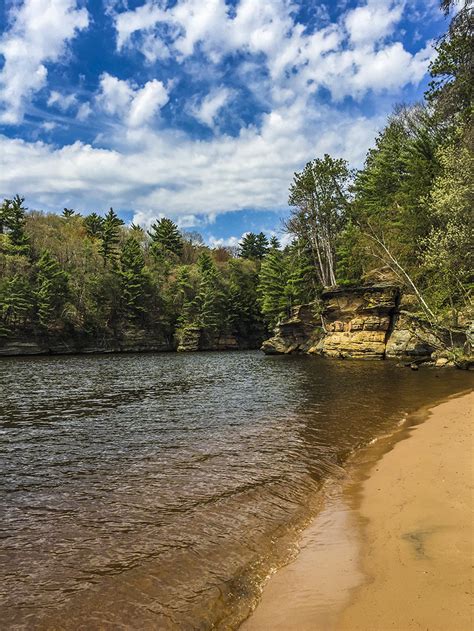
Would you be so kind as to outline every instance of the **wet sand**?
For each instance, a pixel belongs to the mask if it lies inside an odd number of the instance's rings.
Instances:
[[[264,589],[261,601],[252,615],[241,627],[241,631],[327,631],[331,629],[349,631],[423,630],[436,631],[463,631],[473,628],[473,550],[474,527],[473,516],[474,459],[473,424],[474,392],[442,403],[417,418],[428,420],[408,429],[402,429],[396,436],[384,439],[366,451],[354,465],[345,483],[330,489],[324,509],[304,533],[297,558],[271,577]]]

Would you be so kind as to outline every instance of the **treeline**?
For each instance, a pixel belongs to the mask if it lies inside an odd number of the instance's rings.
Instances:
[[[472,286],[472,134],[473,12],[466,2],[453,18],[446,34],[437,43],[437,55],[430,68],[432,80],[423,103],[395,110],[368,153],[363,170],[351,171],[346,161],[326,155],[310,162],[294,178],[289,191],[290,216],[285,226],[291,244],[282,249],[277,239],[249,232],[237,249],[205,247],[200,234],[181,232],[171,219],[158,219],[148,230],[136,225],[126,226],[111,208],[104,216],[94,213],[83,216],[65,207],[62,216],[26,210],[22,197],[5,200],[0,208],[0,336],[35,330],[50,334],[62,332],[120,336],[130,328],[156,332],[178,343],[196,330],[208,345],[225,334],[258,343],[282,316],[289,313],[293,305],[315,301],[323,287],[386,280],[402,283],[416,297],[419,311],[428,320],[455,326],[469,315]],[[454,2],[442,1],[443,10],[449,11]]]

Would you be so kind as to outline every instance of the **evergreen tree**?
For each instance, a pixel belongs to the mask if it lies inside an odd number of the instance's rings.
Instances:
[[[18,253],[27,254],[29,249],[29,240],[25,230],[25,222],[26,224],[25,214],[26,208],[23,206],[24,198],[17,195],[12,199],[5,199],[0,210],[0,226],[2,234],[5,230],[8,235],[10,242],[15,248]]]
[[[114,264],[118,255],[117,247],[119,242],[120,228],[124,223],[111,208],[105,216],[102,227],[100,248],[99,249],[105,265],[108,263]]]
[[[276,236],[272,236],[269,242],[269,248],[272,249],[281,249],[281,244],[279,240]]]
[[[69,208],[64,207],[62,215],[66,218],[69,218],[75,215],[76,214],[74,210]]]
[[[144,257],[139,243],[133,235],[124,242],[120,257],[120,268],[119,273],[121,285],[121,294],[125,313],[129,315],[133,318],[137,318],[144,315],[146,309],[147,287],[147,277],[145,271],[145,266]]]
[[[472,116],[474,63],[474,18],[471,0],[464,0],[460,9],[454,16],[446,34],[439,39],[436,46],[437,55],[430,65],[430,72],[432,79],[426,94],[427,100],[435,106],[438,120],[445,125],[456,123],[457,119],[464,124],[468,124]],[[447,15],[454,2],[452,0],[443,0],[442,7]]]
[[[100,237],[102,234],[104,226],[104,218],[97,214],[98,213],[93,212],[86,216],[83,221],[88,235],[92,237]]]
[[[287,271],[287,280],[285,288],[285,294],[288,310],[297,305],[311,302],[315,299],[320,288],[316,281],[314,267],[308,250],[303,243],[296,241],[287,249],[285,259]]]
[[[27,278],[16,273],[13,277],[8,280],[0,291],[0,308],[1,318],[7,327],[15,328],[24,325],[30,318],[33,307],[33,303],[30,285]]]
[[[37,270],[36,283],[36,298],[38,318],[41,325],[46,328],[53,326],[59,320],[63,307],[68,295],[68,275],[61,268],[58,262],[51,254],[48,250],[44,250],[39,259],[36,266]]]
[[[249,231],[243,238],[239,246],[239,256],[242,258],[246,258],[252,260],[262,260],[268,249],[268,240],[263,232],[256,234]]]
[[[180,256],[183,250],[183,238],[176,224],[171,220],[167,218],[162,218],[152,224],[150,231],[148,231],[152,244],[152,251],[156,257],[167,256],[165,255],[173,254],[178,257]]]
[[[285,294],[285,290],[288,279],[288,274],[283,253],[275,249],[271,249],[263,260],[260,272],[258,289],[259,301],[262,313],[265,317],[270,326],[274,326],[277,322],[287,311],[287,300]]]
[[[220,285],[219,273],[209,252],[206,250],[200,254],[198,261],[199,277],[199,285],[195,301],[197,308],[197,323],[206,335],[215,335],[221,328],[223,320],[222,308],[223,306],[223,294]]]

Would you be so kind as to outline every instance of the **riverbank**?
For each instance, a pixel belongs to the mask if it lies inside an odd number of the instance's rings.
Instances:
[[[411,630],[421,629],[458,631],[472,627],[472,553],[473,463],[472,418],[474,397],[473,393],[443,402],[427,412],[422,411],[414,421],[419,422],[428,417],[426,422],[400,430],[397,436],[382,440],[360,456],[343,488],[330,489],[324,509],[305,532],[300,544],[301,552],[295,560],[274,575],[267,583],[261,600],[252,616],[241,627],[242,631],[285,630],[309,631],[334,629],[348,631],[373,631],[383,629]]]

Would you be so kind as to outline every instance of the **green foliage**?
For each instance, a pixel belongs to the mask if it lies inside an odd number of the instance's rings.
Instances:
[[[272,249],[268,253],[262,262],[259,279],[258,289],[259,301],[262,313],[271,328],[272,328],[287,311],[288,304],[285,292],[288,279],[288,272],[284,254],[280,250]]]
[[[294,174],[293,182],[290,187],[289,204],[293,209],[287,225],[288,232],[309,245],[313,264],[318,273],[320,283],[324,286],[336,285],[336,244],[338,235],[345,225],[349,205],[349,186],[351,175],[346,160],[335,159],[325,153],[324,158],[314,160],[308,163],[302,172]]]
[[[203,251],[198,259],[199,279],[199,284],[195,302],[197,309],[197,317],[196,322],[207,335],[217,334],[222,327],[223,321],[223,294],[220,282],[220,275],[208,251]]]
[[[28,252],[29,242],[25,229],[25,213],[26,209],[23,205],[24,199],[17,194],[13,199],[5,199],[0,209],[0,233],[7,233],[9,241],[18,253],[25,254]]]
[[[27,278],[19,274],[16,274],[0,286],[0,316],[2,321],[6,327],[15,329],[20,327],[26,323],[33,309],[33,299],[30,285]]]
[[[256,234],[249,231],[243,238],[239,246],[239,255],[240,257],[252,260],[262,260],[268,250],[269,244],[267,238],[263,232]]]
[[[179,258],[183,250],[183,238],[176,224],[171,220],[167,218],[162,218],[152,224],[151,228],[148,232],[152,244],[151,246],[153,254],[158,258],[172,254]]]
[[[45,328],[53,327],[61,317],[62,313],[62,309],[68,296],[68,276],[61,268],[58,262],[51,254],[48,250],[44,250],[39,259],[36,266],[37,271],[35,292],[37,307],[38,319],[40,324]]]
[[[100,237],[102,234],[104,226],[104,218],[97,214],[98,213],[93,212],[84,218],[84,224],[87,232],[89,236],[94,237]]]
[[[447,311],[456,325],[458,306],[468,305],[473,286],[472,267],[473,254],[472,231],[472,217],[474,158],[467,146],[454,142],[439,148],[438,157],[441,167],[441,172],[435,180],[426,202],[433,219],[431,230],[423,242],[422,262],[427,278],[427,293],[434,308],[440,312]]]
[[[120,235],[120,228],[124,223],[111,208],[105,216],[100,235],[101,240],[100,247],[100,255],[101,253],[105,265],[108,263],[114,264],[118,255],[118,246]]]
[[[429,67],[432,80],[426,95],[428,102],[434,106],[438,120],[445,125],[462,123],[468,124],[472,116],[474,61],[474,19],[472,7],[472,3],[465,0],[462,7],[452,20],[447,33],[440,38],[436,46],[436,56]],[[446,14],[453,4],[452,0],[447,0],[442,3]]]
[[[118,272],[120,278],[121,294],[125,313],[133,319],[141,317],[146,313],[147,292],[148,278],[145,271],[145,262],[141,247],[132,231],[132,236],[128,237],[123,245],[120,257],[120,268]]]

